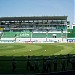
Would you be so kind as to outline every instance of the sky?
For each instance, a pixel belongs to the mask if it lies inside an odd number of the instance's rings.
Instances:
[[[0,0],[0,17],[10,16],[14,16],[12,17],[17,16],[15,17],[20,16],[68,16],[68,20],[71,21],[72,24],[75,20],[75,13],[74,15],[75,10],[73,9],[75,9],[75,5],[74,4],[75,0]]]

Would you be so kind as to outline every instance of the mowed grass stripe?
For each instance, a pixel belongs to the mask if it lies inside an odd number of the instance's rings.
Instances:
[[[0,48],[0,52],[0,55],[7,56],[19,55],[23,56],[21,55],[26,55],[23,53],[30,52],[31,49],[31,51],[41,49],[42,47],[37,45],[27,44],[0,44],[0,47],[2,46],[4,48]],[[12,48],[8,48],[11,46],[14,46]],[[6,48],[6,46],[7,46],[7,47]]]
[[[35,45],[33,44],[32,46],[31,44],[19,44],[20,50],[19,49],[17,44],[11,44],[10,45],[8,44],[9,48],[11,45],[14,46],[13,49],[11,48],[11,49],[6,49],[6,48],[4,48],[5,50],[3,50],[4,52],[3,54],[5,56],[5,55],[9,55],[10,56],[11,55],[12,56],[12,55],[38,55],[38,56],[43,54],[43,55],[49,55],[52,54],[52,51],[54,51],[54,50],[50,50],[49,45],[48,44],[41,44],[41,46],[38,44],[38,45]],[[23,47],[21,48],[21,45],[23,46],[23,45],[26,46],[25,48]],[[32,52],[32,50],[37,50],[37,51]],[[41,50],[38,50],[38,49],[43,48]],[[53,46],[50,46],[51,48],[52,49]],[[47,50],[45,53],[44,50]],[[7,44],[3,44],[2,46]],[[11,51],[7,51],[7,50],[11,50]],[[1,52],[1,55],[2,55],[2,52]],[[17,46],[17,48],[15,46]],[[15,50],[15,48],[17,49]],[[31,50],[31,52],[29,50]],[[51,51],[50,53],[49,51]],[[38,47],[38,49],[37,48]],[[25,51],[27,51],[25,52]],[[39,46],[38,45],[39,45]],[[15,47],[15,48],[14,47]],[[49,50],[49,51],[48,51]],[[11,53],[12,52],[12,53]],[[54,53],[54,52],[53,53]]]
[[[73,43],[61,43],[63,44],[58,43],[54,43],[50,44],[52,43],[46,44],[27,44],[23,43],[25,44],[20,43],[22,44],[15,43],[13,44],[0,44],[0,56],[29,56],[27,55],[34,56],[32,55],[37,56],[43,55],[44,56],[56,55],[60,55],[61,54],[62,55],[70,53],[72,54],[73,53],[74,55],[75,51],[75,44]]]
[[[72,47],[70,47],[65,45],[61,45],[65,48],[61,50],[56,53],[53,54],[55,55],[63,55],[68,54],[73,50]]]

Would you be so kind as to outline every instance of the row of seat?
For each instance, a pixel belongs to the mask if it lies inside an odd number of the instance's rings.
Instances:
[[[56,38],[61,38],[62,36],[62,34],[60,33],[37,33],[25,32],[3,32],[2,37],[3,38],[12,38],[16,37],[23,38],[32,38],[30,37],[35,38],[47,38],[45,37],[49,38],[53,38],[54,35],[52,34],[55,34]],[[66,35],[66,33],[63,33],[64,38]]]

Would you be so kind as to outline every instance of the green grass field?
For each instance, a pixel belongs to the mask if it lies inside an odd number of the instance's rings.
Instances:
[[[16,43],[14,44],[0,44],[0,56],[29,56],[27,55],[34,56],[38,56],[42,55],[45,56],[56,55],[60,55],[71,54],[75,54],[75,44],[73,43],[63,43],[59,44],[61,43],[57,43],[49,44],[51,43],[47,44],[35,44],[25,43],[27,44],[23,43],[25,44],[21,43],[21,44]]]
[[[58,55],[58,59],[59,57],[58,62],[58,67],[57,71],[61,71],[61,60],[62,62],[61,57],[63,57],[63,55],[70,54],[75,54],[75,44],[73,43],[54,43],[50,44],[52,43],[46,44],[47,43],[43,44],[38,44],[24,43],[16,43],[12,44],[0,44],[0,74],[4,73],[7,74],[5,73],[10,74],[12,73],[12,60],[14,55],[15,57],[16,62],[17,60],[16,67],[16,72],[14,72],[20,74],[24,73],[24,74],[28,73],[32,73],[32,72],[27,70],[26,68],[27,60],[28,60],[27,57],[29,54],[31,57],[31,63],[34,63],[35,60],[38,56],[39,61],[38,59],[40,72],[42,72],[43,64],[43,58],[47,58],[47,56],[51,56],[51,60],[52,64],[51,67],[52,67],[51,71],[53,72],[54,71],[53,68],[54,68],[53,65],[54,55]],[[67,67],[66,65],[66,70],[72,69],[71,68],[71,64]]]

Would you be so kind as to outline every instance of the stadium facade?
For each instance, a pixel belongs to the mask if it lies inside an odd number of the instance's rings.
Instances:
[[[67,35],[68,39],[67,37],[67,42],[75,42],[75,23],[73,23],[72,26],[72,28],[68,28],[67,31]]]
[[[42,41],[42,43],[49,42],[66,42],[67,40],[67,26],[69,22],[68,20],[67,22],[67,16],[33,16],[31,17],[0,17],[0,42],[30,42],[39,43],[37,42],[41,43]]]

